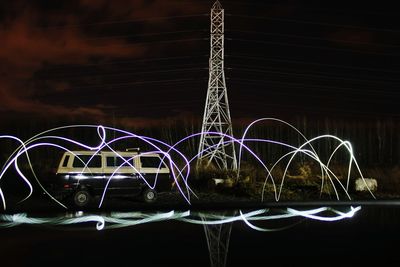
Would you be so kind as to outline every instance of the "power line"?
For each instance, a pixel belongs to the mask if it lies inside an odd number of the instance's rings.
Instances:
[[[392,70],[379,68],[361,67],[342,65],[334,64],[320,63],[307,61],[303,61],[287,59],[279,58],[264,57],[256,56],[258,57],[242,54],[229,54],[225,56],[227,57],[236,58],[245,58],[255,60],[271,61],[287,63],[306,64],[308,65],[323,66],[338,68],[342,68],[356,70],[362,70],[380,72],[396,73],[400,73],[400,71],[398,70]]]
[[[378,90],[367,90],[363,88],[358,89],[353,87],[332,86],[326,85],[308,84],[296,82],[287,82],[267,80],[245,79],[238,78],[234,77],[227,80],[250,83],[254,83],[261,84],[259,83],[270,84],[276,84],[285,86],[289,86],[292,88],[299,88],[303,89],[305,88],[312,89],[316,89],[319,91],[340,92],[344,91],[347,93],[352,93],[357,94],[361,96],[367,93],[371,93],[369,94],[375,96],[377,95],[382,96],[382,91]],[[389,92],[394,96],[400,95],[400,91],[393,91]],[[280,93],[280,91],[269,91],[272,93]],[[390,93],[385,91],[385,92],[384,96],[388,96],[386,95]],[[290,92],[290,94],[294,94],[294,92]],[[362,94],[358,93],[362,92]]]
[[[200,54],[196,55],[179,56],[167,57],[160,57],[142,58],[138,58],[126,60],[119,60],[105,61],[93,63],[84,63],[78,65],[80,66],[91,66],[112,65],[118,64],[139,63],[147,62],[162,61],[167,61],[185,59],[208,57],[208,55],[206,54]],[[52,66],[52,69],[66,67],[64,66],[68,66],[71,64],[60,64],[58,65]]]
[[[343,24],[329,23],[319,22],[307,21],[296,19],[286,19],[267,16],[251,16],[247,15],[231,14],[225,14],[228,16],[240,18],[250,19],[265,20],[269,20],[283,22],[295,23],[310,24],[325,26],[334,27],[349,28],[365,30],[378,31],[396,33],[400,33],[400,30],[396,30],[380,28],[368,27],[349,25]]]
[[[314,40],[326,41],[335,42],[345,43],[356,44],[361,44],[365,45],[378,46],[394,48],[400,48],[400,45],[385,44],[379,43],[366,42],[354,41],[335,39],[330,39],[326,38],[309,36],[301,35],[287,34],[275,33],[271,33],[255,31],[246,31],[231,29],[227,29],[226,33],[234,32],[232,33],[243,33],[248,34],[265,35],[272,36],[285,37],[289,37],[305,39]]]
[[[101,77],[113,77],[129,75],[131,76],[134,75],[149,74],[170,73],[177,72],[181,72],[180,75],[185,72],[190,72],[202,70],[206,70],[209,68],[207,67],[194,67],[192,68],[180,68],[170,69],[172,68],[155,70],[145,71],[138,71],[134,70],[128,71],[118,71],[118,73],[98,73],[97,71],[95,72],[99,74],[92,74],[82,73],[81,71],[78,73],[70,73],[69,75],[64,72],[62,73],[61,77],[57,75],[57,78],[64,78],[69,77],[67,78],[76,77],[90,78]],[[183,66],[180,63],[179,66]]]
[[[334,80],[352,81],[357,82],[370,83],[374,83],[389,84],[393,86],[396,85],[400,85],[400,80],[398,81],[394,81],[390,82],[381,80],[372,80],[367,78],[372,78],[369,76],[365,76],[366,78],[360,79],[344,77],[340,76],[327,75],[325,74],[329,72],[312,72],[308,71],[308,73],[288,72],[281,71],[275,70],[271,70],[251,68],[247,68],[247,66],[243,65],[238,65],[238,67],[237,68],[234,64],[233,67],[226,68],[229,70],[230,69],[244,71],[252,72],[267,73],[287,75],[298,76],[302,77],[323,78],[328,78]]]
[[[155,17],[143,18],[124,20],[104,21],[88,23],[71,24],[67,25],[47,26],[36,26],[39,28],[55,29],[60,28],[73,28],[85,26],[109,25],[118,24],[122,24],[133,23],[151,21],[157,21],[176,19],[180,19],[196,17],[200,17],[209,16],[209,14],[205,13],[201,14],[183,15],[169,16]]]
[[[385,56],[396,56],[396,57],[400,56],[400,54],[384,53],[378,53],[372,52],[353,49],[344,49],[329,47],[324,46],[308,45],[300,44],[296,44],[281,42],[265,41],[255,40],[236,38],[227,38],[225,39],[230,40],[244,42],[249,42],[262,44],[266,44],[284,46],[290,46],[307,48],[325,50],[329,50],[342,52],[353,53],[367,54]]]
[[[207,37],[203,37],[205,38],[194,38],[178,39],[172,40],[158,41],[160,40],[148,41],[136,42],[120,44],[119,44],[115,46],[122,47],[136,46],[151,45],[156,45],[170,43],[186,42],[201,41],[205,41],[210,39]],[[101,46],[100,44],[99,46]]]
[[[191,79],[187,78],[183,79],[169,79],[161,80],[141,81],[125,82],[121,83],[97,84],[83,86],[73,87],[74,90],[89,88],[94,88],[103,87],[103,89],[115,89],[115,87],[120,87],[133,85],[154,84],[164,83],[165,84],[179,83],[191,81],[191,82],[195,81],[197,82],[198,80]]]
[[[173,34],[192,33],[205,33],[208,31],[205,29],[198,29],[196,30],[174,31],[155,32],[151,33],[139,34],[128,34],[122,35],[106,36],[92,37],[88,38],[84,38],[84,40],[95,40],[114,39],[121,39],[135,37],[142,37],[153,36],[168,35]]]

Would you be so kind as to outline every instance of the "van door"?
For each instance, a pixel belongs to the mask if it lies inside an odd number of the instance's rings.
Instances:
[[[104,187],[103,171],[102,164],[102,160],[101,155],[88,155],[90,154],[79,155],[79,154],[74,157],[72,164],[72,171],[70,176],[73,180],[81,185],[84,185],[89,188],[95,194]]]
[[[165,162],[162,161],[159,155],[150,154],[148,155],[144,154],[140,156],[141,167],[140,171],[143,176],[150,185],[155,187],[158,191],[167,191],[171,189],[172,183],[170,176],[170,172]]]
[[[137,170],[137,164],[134,156],[122,156],[113,154],[105,155],[105,167],[104,169],[105,181],[107,188],[107,194],[116,195],[134,195],[140,193],[141,189],[140,187],[139,176]]]

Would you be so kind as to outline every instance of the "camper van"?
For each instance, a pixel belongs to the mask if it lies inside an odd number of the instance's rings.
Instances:
[[[70,197],[74,204],[80,207],[87,206],[93,197],[103,195],[105,189],[106,196],[141,196],[145,202],[154,202],[157,197],[157,192],[170,190],[172,185],[172,181],[166,159],[159,154],[155,153],[141,153],[137,150],[135,151],[103,151],[99,152],[87,151],[69,151],[64,153],[61,158],[56,174],[55,180],[52,184],[53,191],[57,198],[62,199]]]

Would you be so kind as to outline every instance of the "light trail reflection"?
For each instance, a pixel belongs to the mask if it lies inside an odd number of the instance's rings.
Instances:
[[[291,223],[282,227],[267,227],[256,226],[255,223],[259,224],[271,221],[293,219],[304,219],[304,218],[321,221],[337,221],[353,217],[357,212],[361,210],[361,206],[351,207],[346,211],[326,207],[304,210],[300,210],[289,208],[276,210],[264,209],[260,209],[248,212],[240,210],[230,212],[234,215],[230,216],[225,213],[214,212],[186,211],[150,212],[112,212],[105,214],[94,214],[81,211],[75,212],[68,212],[64,214],[50,217],[38,217],[30,216],[26,213],[8,214],[0,215],[0,227],[5,228],[23,225],[64,226],[80,226],[94,223],[97,230],[111,229],[136,226],[137,225],[167,221],[178,221],[192,224],[205,225],[210,225],[227,224],[235,222],[243,222],[252,229],[259,231],[277,231],[287,229],[297,223]]]

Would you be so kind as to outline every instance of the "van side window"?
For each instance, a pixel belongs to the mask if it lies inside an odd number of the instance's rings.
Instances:
[[[135,167],[133,160],[131,157],[123,157],[123,158],[115,156],[108,156],[110,157],[106,157],[106,163],[107,167],[131,167],[131,166]]]
[[[161,158],[157,157],[149,157],[143,156],[141,157],[140,157],[142,165],[142,168],[165,168],[165,167],[164,163],[161,163]]]
[[[70,155],[66,155],[62,164],[62,167],[67,167],[70,157]]]
[[[88,164],[87,167],[90,168],[101,168],[101,156],[99,155],[91,156],[93,155],[77,155],[74,159],[73,163],[73,167],[76,168],[81,168],[85,167],[86,164]],[[90,163],[89,161],[90,159]]]

